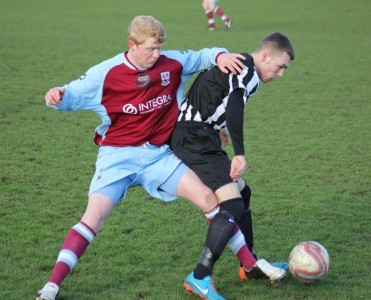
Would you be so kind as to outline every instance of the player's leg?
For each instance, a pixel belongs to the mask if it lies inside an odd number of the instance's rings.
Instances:
[[[254,240],[253,229],[252,216],[250,208],[251,189],[250,188],[241,178],[238,182],[238,185],[240,192],[242,198],[244,203],[244,209],[243,213],[241,217],[238,221],[238,225],[245,238],[246,243],[251,253],[252,252],[253,254]]]
[[[282,279],[286,275],[286,271],[280,268],[278,268],[270,264],[264,259],[256,259],[249,250],[246,245],[244,237],[239,229],[238,230],[240,237],[239,239],[235,232],[235,234],[228,243],[232,244],[236,242],[237,246],[240,242],[243,250],[238,256],[240,260],[247,275],[251,278],[265,278],[274,281]],[[241,196],[239,198],[235,196],[240,195],[238,185],[237,183],[232,183],[221,187],[215,192],[219,200],[228,198],[232,195],[236,197],[232,200],[228,200],[220,201],[220,208],[229,211],[236,217],[237,223],[244,213],[245,205],[244,201]],[[234,202],[238,203],[238,206],[233,203]],[[236,225],[237,229],[239,227]],[[236,239],[236,241],[232,240]]]
[[[216,197],[212,190],[202,183],[198,176],[181,161],[173,152],[168,145],[163,145],[165,146],[157,147],[153,146],[146,149],[146,156],[148,160],[150,157],[153,162],[149,162],[138,174],[136,180],[137,184],[141,185],[152,196],[165,201],[170,201],[181,197],[189,200],[199,207],[204,212],[208,211],[217,206],[218,204]]]
[[[204,247],[201,253],[200,259],[194,270],[186,278],[183,285],[186,290],[195,294],[204,299],[224,299],[216,290],[213,284],[212,276],[212,272],[214,265],[222,253],[235,228],[234,217],[228,210],[227,205],[222,205],[219,211],[212,220],[208,229]],[[233,206],[233,203],[228,204]],[[233,200],[229,201],[233,202]]]
[[[204,213],[212,210],[218,206],[218,201],[215,195],[211,189],[202,183],[198,177],[191,169],[187,168],[187,170],[180,176],[178,184],[176,190],[177,195],[186,199],[190,201],[200,208]]]
[[[207,18],[208,26],[208,30],[212,31],[215,30],[216,26],[215,25],[215,21],[213,17],[213,10],[215,6],[215,3],[214,3],[209,0],[203,0],[202,6],[204,10],[206,18]]]
[[[182,162],[177,168],[160,188],[164,191],[170,194],[175,192],[179,196],[187,199],[199,207],[205,212],[210,211],[218,205],[217,198],[210,188],[206,187],[192,170],[188,169]],[[207,299],[223,300],[224,298],[218,294],[212,280],[211,276],[204,276],[201,278],[194,278],[194,272],[191,272],[185,280],[183,285],[186,290],[204,298]],[[220,252],[217,248],[214,252]],[[219,223],[219,220],[214,222]]]
[[[226,29],[230,29],[231,27],[232,22],[229,17],[225,14],[224,10],[219,6],[215,5],[214,9],[213,7],[213,12],[215,12],[221,19],[224,22]]]
[[[90,195],[86,210],[81,220],[76,224],[72,228],[67,235],[61,247],[57,260],[47,284],[36,294],[36,300],[53,300],[57,296],[61,284],[76,264],[96,235],[101,229],[114,207],[122,197],[125,189],[130,182],[129,178],[124,178],[98,190]]]
[[[212,272],[214,265],[219,258],[223,251],[235,227],[234,216],[227,211],[222,206],[220,212],[214,217],[209,226],[204,247],[201,253],[200,259],[194,270],[189,274],[184,283],[184,288],[189,291],[199,296],[204,299],[225,299],[219,295],[213,285]]]
[[[234,187],[235,194],[229,192],[229,195],[236,196],[238,197],[230,199],[221,203],[219,209],[213,217],[208,229],[204,247],[202,251],[200,260],[191,274],[189,274],[184,283],[185,289],[207,299],[224,299],[217,292],[213,285],[212,276],[212,272],[214,265],[219,258],[230,239],[239,230],[234,221],[235,217],[237,220],[243,210],[243,205],[242,200],[239,196],[239,192],[235,183],[231,183]],[[252,268],[256,261],[250,254],[244,243],[244,248],[245,252],[244,259],[245,264]],[[249,254],[252,261],[248,263],[247,259]],[[210,291],[211,295],[207,293],[205,296],[205,291]],[[240,240],[244,242],[242,234],[239,233],[242,238]],[[238,255],[242,253],[242,251],[237,251]],[[237,242],[233,244],[237,246]]]
[[[215,193],[220,203],[219,206],[219,211],[211,221],[203,253],[206,252],[210,252],[208,260],[210,261],[208,266],[200,262],[195,270],[195,278],[203,276],[211,275],[212,267],[217,260],[227,244],[228,243],[246,269],[251,269],[254,265],[256,261],[254,257],[249,253],[242,234],[238,227],[235,223],[231,224],[231,219],[235,220],[239,220],[244,210],[244,205],[238,189],[237,183],[232,182],[221,187],[216,190]],[[223,231],[219,229],[224,227],[227,228],[232,228],[228,231]],[[216,223],[215,218],[219,218]],[[229,218],[224,217],[229,215]]]
[[[113,203],[111,199],[103,195],[95,194],[90,196],[88,206],[82,219],[76,224],[72,228],[67,235],[63,243],[53,270],[47,284],[36,294],[36,299],[55,299],[62,282],[67,276],[83,254],[98,232],[113,208]]]
[[[210,188],[206,187],[200,180],[194,172],[188,169],[179,180],[177,191],[177,195],[186,198],[202,209],[206,217],[212,221],[217,214],[222,210],[224,206],[232,208],[230,209],[226,209],[235,219],[239,219],[240,217],[239,213],[244,211],[244,206],[237,187],[237,184],[233,183],[227,185],[222,189],[219,190],[220,196],[238,199],[238,201],[231,201],[233,205],[222,204],[218,207],[218,201],[215,195]],[[231,248],[236,254],[240,261],[244,262],[245,268],[250,268],[255,264],[255,260],[247,254],[248,250],[246,246],[244,238],[238,226],[234,226],[231,235],[228,237],[227,241]],[[196,271],[196,278],[203,276],[211,275],[211,269],[206,272],[200,272]],[[216,240],[210,232],[210,240]],[[218,249],[225,246],[214,246]],[[222,195],[223,190],[226,196]],[[232,241],[228,242],[229,238]],[[222,221],[218,221],[220,224]]]
[[[211,222],[220,211],[223,205],[219,206],[216,196],[211,189],[204,185],[198,177],[192,170],[188,169],[180,178],[177,186],[177,195],[189,200],[199,207],[204,213],[207,219]],[[250,269],[255,264],[255,260],[246,252],[248,252],[243,235],[237,226],[235,226],[228,242],[229,246],[246,268]],[[234,199],[238,199],[238,204],[237,201],[232,201],[237,208],[236,209],[232,208],[235,212],[229,210],[229,213],[232,214],[235,219],[240,219],[239,213],[244,211],[245,205],[241,204],[240,194],[236,183],[231,183],[218,191],[220,197]],[[167,191],[171,186],[175,186],[176,181],[168,179],[166,183],[161,187]],[[196,277],[211,275],[211,271],[206,272],[200,272],[196,271]],[[176,172],[170,177],[177,177]],[[210,234],[210,240],[213,240],[212,234]],[[214,247],[219,249],[219,246]],[[224,206],[228,206],[225,203]]]
[[[243,214],[245,206],[238,189],[237,183],[231,183],[223,186],[214,192],[219,200],[220,211],[214,217],[210,224],[206,240],[205,246],[202,252],[200,260],[193,273],[196,279],[203,278],[206,276],[211,276],[212,270],[215,263],[219,258],[227,243],[236,254],[243,266],[243,270],[252,278],[266,278],[273,281],[282,279],[286,274],[285,270],[272,266],[263,259],[257,260],[250,252],[246,245],[244,237],[236,224],[231,222],[234,219],[239,220]]]
[[[246,184],[241,178],[238,182],[239,189],[245,205],[244,211],[238,223],[239,228],[240,227],[241,231],[244,236],[247,246],[252,255],[258,260],[258,259],[254,252],[254,239],[253,228],[252,215],[250,207],[251,190],[247,183]],[[288,268],[288,262],[272,262],[272,266],[280,268],[286,271]],[[248,278],[244,267],[240,263],[239,277],[244,280],[248,280]]]

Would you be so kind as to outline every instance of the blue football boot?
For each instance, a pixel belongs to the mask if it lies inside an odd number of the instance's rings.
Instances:
[[[185,290],[194,294],[205,300],[225,300],[225,298],[218,294],[215,287],[212,279],[211,276],[207,276],[203,279],[197,279],[194,277],[194,273],[192,271],[185,280],[183,286]]]

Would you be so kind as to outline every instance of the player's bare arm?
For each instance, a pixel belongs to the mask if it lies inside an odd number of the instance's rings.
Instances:
[[[64,88],[58,89],[57,87],[53,87],[55,88],[52,88],[47,92],[45,96],[45,100],[48,104],[53,105],[59,105],[63,98],[65,91],[65,89]]]
[[[231,72],[236,75],[240,73],[244,67],[244,65],[240,59],[244,60],[246,58],[240,54],[236,53],[221,53],[217,58],[217,63],[219,68],[222,72],[227,74]]]

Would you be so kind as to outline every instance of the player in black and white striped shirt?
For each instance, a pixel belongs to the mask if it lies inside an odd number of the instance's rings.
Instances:
[[[295,57],[294,50],[288,38],[281,33],[276,32],[265,37],[251,55],[244,53],[245,58],[244,62],[245,67],[239,75],[227,74],[221,72],[218,68],[214,67],[199,74],[187,93],[181,106],[177,124],[171,138],[171,146],[175,154],[198,175],[201,180],[215,192],[219,202],[219,207],[213,210],[208,216],[212,218],[200,260],[196,268],[185,280],[184,287],[188,290],[206,299],[215,298],[204,294],[211,279],[213,266],[221,254],[227,244],[235,252],[243,266],[240,270],[241,279],[252,278],[267,278],[271,280],[279,280],[284,277],[286,273],[284,269],[272,265],[263,259],[257,260],[252,251],[253,245],[253,237],[250,204],[251,190],[241,177],[247,168],[245,157],[243,134],[244,120],[244,107],[250,97],[256,93],[260,82],[266,83],[283,76],[284,72]],[[234,152],[234,156],[231,161],[221,146],[220,132],[228,129]],[[218,293],[216,299],[223,299]]]

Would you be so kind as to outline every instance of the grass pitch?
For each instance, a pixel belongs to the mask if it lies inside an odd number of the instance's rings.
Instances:
[[[272,285],[263,281],[242,282],[237,279],[238,263],[230,251],[226,250],[215,268],[214,277],[218,290],[229,299],[369,299],[370,279],[371,114],[370,93],[371,3],[365,0],[353,1],[288,1],[252,1],[236,0],[218,2],[234,21],[232,29],[226,32],[218,18],[216,32],[208,32],[200,1],[66,0],[42,0],[36,1],[2,0],[0,13],[1,107],[0,129],[2,134],[0,196],[0,299],[32,299],[35,293],[48,279],[65,235],[84,213],[87,190],[93,174],[97,148],[92,141],[93,132],[99,121],[95,115],[85,112],[59,114],[44,105],[43,96],[50,87],[63,84],[77,78],[93,65],[126,49],[126,29],[131,19],[138,14],[152,14],[164,23],[168,37],[165,49],[199,49],[204,47],[223,46],[233,52],[252,51],[262,37],[274,31],[282,31],[291,38],[298,56],[282,79],[262,87],[246,108],[245,140],[249,169],[245,177],[253,189],[252,206],[255,227],[256,249],[259,256],[269,259],[286,260],[292,248],[300,241],[315,240],[327,247],[331,261],[329,275],[315,285],[303,285],[290,276],[280,285]],[[58,299],[196,299],[182,290],[182,281],[197,263],[207,228],[206,222],[199,210],[183,199],[167,204],[150,197],[140,188],[131,189],[126,200],[119,205],[72,273],[64,282]]]

